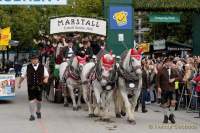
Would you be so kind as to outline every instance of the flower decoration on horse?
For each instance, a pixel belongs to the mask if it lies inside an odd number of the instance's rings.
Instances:
[[[131,50],[131,58],[133,59],[135,59],[139,61],[143,58],[142,57],[143,49],[142,48],[138,50],[137,50],[133,48]]]
[[[103,69],[108,70],[106,71],[112,70],[115,64],[115,58],[113,56],[112,52],[108,53],[110,54],[106,54],[101,57],[101,60]]]

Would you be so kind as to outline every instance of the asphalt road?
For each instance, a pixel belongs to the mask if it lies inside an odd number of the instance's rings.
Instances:
[[[16,90],[16,98],[11,101],[0,101],[0,133],[158,133],[168,133],[169,131],[172,133],[200,133],[200,119],[194,119],[193,117],[198,115],[194,113],[187,113],[184,110],[175,112],[177,122],[175,125],[169,124],[162,125],[163,116],[161,110],[161,108],[156,105],[147,105],[148,113],[144,114],[140,110],[136,114],[136,119],[137,125],[132,125],[127,122],[125,118],[118,119],[114,117],[114,112],[112,117],[113,122],[103,122],[99,121],[99,118],[88,118],[87,113],[84,109],[77,111],[73,111],[71,107],[64,108],[62,104],[58,104],[50,103],[44,100],[42,110],[42,120],[36,120],[32,122],[29,121],[29,115],[28,102],[26,88],[26,84],[23,84],[23,86],[20,90]]]

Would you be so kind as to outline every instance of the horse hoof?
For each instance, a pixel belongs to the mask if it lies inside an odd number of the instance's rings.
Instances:
[[[126,112],[121,111],[121,115],[124,116],[126,116]]]
[[[121,118],[121,114],[117,113],[116,116],[116,118]]]
[[[110,122],[111,121],[110,118],[102,118],[100,119],[104,122]]]
[[[64,107],[69,107],[69,104],[68,103],[64,103]]]
[[[95,117],[95,114],[89,114],[89,118]]]
[[[73,111],[78,111],[78,107],[73,107]]]
[[[76,107],[78,108],[78,110],[82,108],[81,106]]]
[[[128,120],[128,122],[134,125],[136,125],[136,121],[134,120]]]
[[[100,110],[103,110],[103,107],[101,105]]]

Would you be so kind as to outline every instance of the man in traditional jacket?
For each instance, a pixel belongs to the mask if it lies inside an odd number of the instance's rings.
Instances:
[[[170,119],[171,123],[175,124],[174,113],[175,108],[176,104],[176,100],[175,85],[175,81],[179,80],[179,78],[178,71],[176,70],[172,61],[173,61],[173,58],[171,57],[169,57],[165,59],[163,67],[159,70],[158,75],[158,80],[157,84],[158,88],[158,93],[161,93],[161,106],[163,107],[164,111],[164,119],[163,123],[168,123],[168,119],[169,121]],[[168,113],[170,114],[168,117]]]
[[[35,120],[35,115],[34,117],[35,111],[35,103],[37,107],[36,114],[38,119],[41,119],[41,111],[42,93],[42,85],[48,83],[48,79],[49,75],[47,69],[40,63],[39,62],[38,55],[36,54],[32,54],[30,60],[31,58],[31,63],[26,66],[22,69],[22,73],[21,77],[19,81],[19,86],[17,87],[21,88],[21,84],[25,77],[27,77],[28,93],[29,104],[30,114],[31,114],[29,120],[31,121]]]

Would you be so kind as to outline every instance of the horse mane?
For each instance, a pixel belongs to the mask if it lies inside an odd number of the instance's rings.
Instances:
[[[74,56],[70,59],[72,60],[71,65],[74,69],[77,69],[78,64],[78,60],[77,60],[76,56]]]
[[[100,61],[100,59],[106,52],[106,50],[105,49],[101,49],[96,56],[98,61],[99,59]]]
[[[130,50],[127,50],[123,52],[121,56],[121,58],[120,65],[125,69],[126,68],[128,64],[126,64],[130,62]]]
[[[109,51],[108,53],[105,49],[101,49],[97,55],[96,54],[97,63],[97,67],[100,67],[101,63],[101,57],[109,53]]]
[[[68,67],[69,64],[66,62],[64,62],[60,64],[59,69],[59,76],[61,80],[65,72],[67,67]]]
[[[121,59],[124,59],[126,56],[129,50],[125,50],[121,55],[121,57],[120,55]]]

